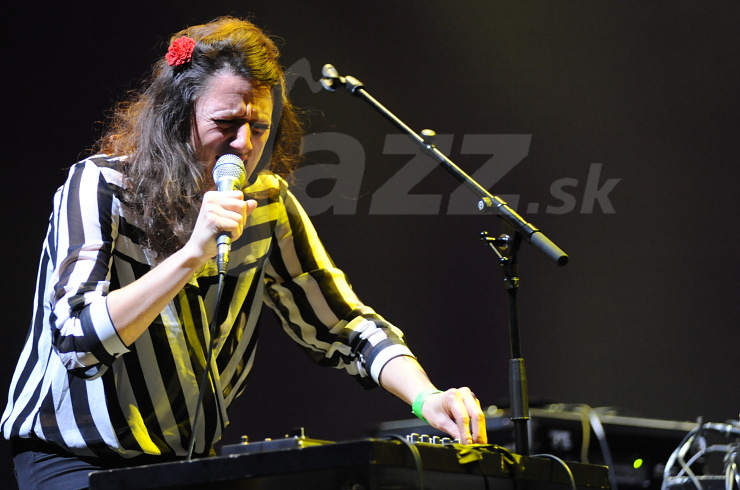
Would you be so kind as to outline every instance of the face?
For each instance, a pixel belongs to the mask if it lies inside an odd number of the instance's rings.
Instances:
[[[212,170],[218,158],[225,154],[235,154],[244,160],[247,179],[259,161],[268,139],[272,117],[273,105],[270,89],[256,88],[248,81],[234,74],[221,74],[213,76],[203,94],[196,100],[194,139],[198,159],[206,167],[207,175],[211,175]]]

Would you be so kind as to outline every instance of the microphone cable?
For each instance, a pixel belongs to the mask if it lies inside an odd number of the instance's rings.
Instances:
[[[189,440],[187,456],[186,460],[191,461],[194,449],[197,426],[202,412],[201,407],[209,376],[215,389],[216,384],[216,380],[211,368],[211,363],[216,342],[217,319],[219,307],[223,293],[225,274],[219,273],[218,285],[215,304],[209,328],[210,336],[210,340],[208,344],[205,367],[199,383],[199,391],[196,405],[196,409],[191,427],[191,432]],[[216,401],[216,408],[220,410],[217,397],[214,388],[214,401]]]
[[[218,286],[214,309],[209,328],[210,340],[207,351],[205,368],[200,382],[195,414],[193,420],[188,448],[187,461],[191,461],[194,448],[197,424],[201,415],[201,407],[209,375],[214,387],[214,400],[220,416],[221,408],[215,391],[216,385],[216,378],[211,369],[211,362],[215,345],[218,313],[224,287],[224,278],[226,274],[226,266],[228,262],[231,244],[231,239],[229,233],[220,233],[217,239],[217,254]],[[244,162],[239,156],[232,154],[224,154],[218,158],[212,171],[214,182],[218,191],[233,190],[241,189],[245,183],[246,177]]]

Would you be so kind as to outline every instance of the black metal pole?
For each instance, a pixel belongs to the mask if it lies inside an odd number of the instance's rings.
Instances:
[[[509,324],[511,352],[509,371],[510,405],[511,419],[514,425],[515,446],[517,454],[524,455],[529,455],[529,414],[528,395],[525,364],[522,354],[519,323],[519,306],[518,301],[519,279],[516,260],[517,260],[515,249],[503,265],[505,277],[504,281],[508,299]]]
[[[511,417],[514,424],[515,442],[516,451],[522,455],[529,455],[529,441],[528,428],[529,414],[526,375],[521,349],[519,326],[518,288],[519,280],[517,273],[517,252],[522,238],[533,245],[562,267],[568,262],[568,256],[533,225],[524,220],[502,200],[488,192],[435,147],[431,138],[425,139],[410,128],[368,93],[360,81],[351,76],[341,77],[332,65],[325,65],[322,71],[323,77],[320,82],[326,90],[334,92],[337,86],[342,85],[353,94],[360,97],[369,103],[393,124],[415,141],[423,152],[434,159],[480,198],[478,205],[480,211],[496,213],[511,231],[511,235],[502,235],[502,238],[488,238],[484,231],[484,238],[498,255],[505,277],[504,281],[508,296],[509,321],[511,350],[510,371]],[[496,245],[505,252],[500,253]]]

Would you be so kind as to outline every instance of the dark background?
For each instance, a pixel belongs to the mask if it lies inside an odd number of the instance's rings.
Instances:
[[[412,193],[442,195],[440,209],[412,211],[390,198],[386,214],[370,214],[373,193],[411,158],[383,150],[387,135],[399,132],[365,103],[345,92],[314,91],[324,62],[364,81],[368,91],[417,131],[428,127],[452,137],[449,158],[472,174],[489,156],[464,154],[461,145],[466,134],[531,136],[525,158],[489,189],[494,195],[520,196],[519,210],[571,256],[562,269],[526,243],[519,254],[521,331],[532,402],[584,403],[650,418],[693,421],[737,419],[740,406],[737,329],[740,318],[738,274],[738,122],[740,74],[740,3],[732,2],[664,1],[538,1],[517,3],[499,1],[323,2],[157,2],[137,0],[126,2],[57,2],[44,7],[31,2],[2,7],[2,159],[5,176],[2,197],[3,263],[2,300],[3,336],[0,384],[7,386],[30,320],[36,268],[54,190],[64,181],[65,169],[93,145],[107,112],[164,51],[170,33],[224,14],[253,15],[257,24],[282,38],[284,64],[310,66],[311,81],[297,80],[292,95],[311,122],[309,133],[339,132],[360,145],[365,165],[354,212],[344,215],[330,209],[313,218],[320,235],[363,299],[404,330],[411,346],[439,387],[470,385],[485,405],[507,404],[508,306],[495,256],[477,239],[483,229],[498,234],[499,220],[471,212],[459,216],[447,212],[446,202],[459,183],[439,168],[423,179]],[[251,382],[231,413],[232,423],[224,442],[280,436],[295,426],[304,426],[311,437],[338,441],[358,437],[374,422],[409,418],[409,408],[381,390],[364,391],[343,373],[317,368],[268,320]],[[614,186],[600,202],[586,196],[588,175],[600,167],[597,186]],[[298,190],[318,202],[332,185],[298,181]],[[310,153],[314,162],[352,164],[328,151]],[[3,441],[0,469],[12,479],[9,449]],[[556,183],[571,196],[570,207],[550,188]]]

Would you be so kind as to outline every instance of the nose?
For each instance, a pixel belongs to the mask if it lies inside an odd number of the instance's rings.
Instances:
[[[249,123],[244,123],[238,130],[235,137],[232,141],[230,146],[234,149],[238,151],[245,156],[252,149],[251,134],[251,128]]]

